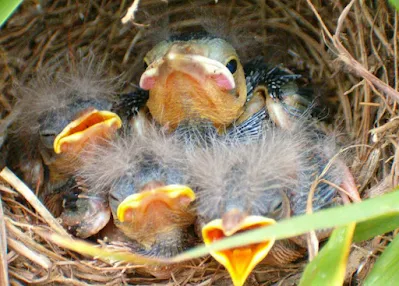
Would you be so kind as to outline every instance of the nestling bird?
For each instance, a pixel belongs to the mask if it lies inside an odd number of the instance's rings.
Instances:
[[[145,56],[144,60],[147,67],[140,80],[141,89],[149,91],[147,106],[150,114],[160,125],[167,126],[172,130],[181,124],[187,122],[196,123],[209,120],[221,133],[233,125],[237,125],[248,119],[254,114],[261,111],[270,113],[270,117],[281,111],[272,103],[277,102],[281,109],[289,116],[298,116],[311,105],[312,99],[307,89],[299,88],[295,81],[301,76],[286,71],[280,68],[267,65],[262,58],[256,58],[243,66],[235,49],[225,40],[216,37],[195,35],[186,39],[179,39],[160,42]],[[275,122],[279,124],[287,124],[284,122]],[[144,96],[142,93],[136,97]]]
[[[134,121],[131,130],[107,146],[99,146],[92,150],[93,155],[83,165],[80,171],[80,176],[84,179],[90,190],[98,196],[103,196],[108,198],[115,226],[129,239],[124,239],[132,250],[141,254],[160,257],[172,257],[192,246],[195,240],[191,227],[196,219],[190,203],[195,200],[195,194],[187,185],[188,179],[185,161],[184,145],[177,136],[173,136],[151,124],[146,124],[143,117],[137,116]],[[162,267],[147,267],[148,272],[158,277],[170,277],[172,265]]]
[[[190,166],[191,184],[196,193],[197,226],[204,243],[208,244],[225,237],[249,230],[274,224],[280,220],[305,213],[312,183],[323,171],[335,153],[333,141],[330,137],[316,132],[310,128],[306,128],[306,124],[294,126],[288,130],[280,128],[269,122],[258,136],[246,139],[229,136],[225,137],[213,137],[205,147],[196,148],[187,153]],[[235,285],[242,285],[250,273],[258,263],[284,264],[295,260],[305,253],[306,242],[302,236],[287,240],[279,241],[270,240],[228,250],[211,252],[211,255],[227,269]],[[343,202],[335,188],[323,181],[317,187],[312,197],[313,212]],[[339,186],[353,188],[353,179],[342,162],[335,160],[322,178]],[[319,232],[321,239],[328,234]]]
[[[110,212],[104,203],[94,198],[87,199],[84,194],[86,190],[74,174],[83,161],[82,152],[89,144],[99,140],[112,137],[121,126],[122,122],[119,116],[111,110],[116,101],[115,92],[117,87],[115,81],[104,76],[103,71],[94,64],[94,58],[81,60],[74,71],[72,63],[69,67],[69,71],[61,72],[52,75],[45,71],[39,72],[37,77],[26,86],[20,88],[21,93],[17,103],[20,114],[16,123],[14,135],[17,146],[23,146],[18,152],[34,167],[35,175],[33,176],[28,173],[28,177],[39,179],[42,182],[31,182],[31,185],[43,185],[40,195],[48,208],[56,217],[60,216],[64,226],[76,232],[78,236],[87,237],[101,229],[110,216]]]

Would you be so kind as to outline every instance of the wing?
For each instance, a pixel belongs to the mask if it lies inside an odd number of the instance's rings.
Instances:
[[[322,110],[315,103],[315,98],[312,88],[300,87],[297,81],[302,75],[292,73],[279,66],[272,66],[266,63],[262,57],[258,57],[244,65],[244,70],[246,78],[248,93],[248,103],[255,96],[258,91],[263,89],[265,91],[267,110],[271,118],[275,121],[282,121],[281,117],[288,115],[296,118],[309,114],[318,117],[322,116]],[[286,114],[282,114],[275,110],[277,108],[284,112]]]

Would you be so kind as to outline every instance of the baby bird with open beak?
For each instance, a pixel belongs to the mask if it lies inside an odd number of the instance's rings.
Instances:
[[[156,122],[173,130],[181,124],[188,122],[195,125],[199,122],[206,121],[210,122],[222,133],[231,126],[240,124],[258,112],[268,113],[272,116],[280,111],[275,108],[274,102],[282,103],[283,110],[291,114],[301,112],[311,104],[312,99],[308,97],[306,89],[299,88],[296,82],[300,75],[293,74],[278,67],[272,67],[266,64],[264,59],[256,58],[243,66],[234,47],[225,40],[217,37],[197,35],[190,37],[178,37],[174,40],[160,42],[145,56],[144,61],[147,67],[140,80],[140,88],[149,92],[147,105],[149,112]],[[135,97],[143,97],[142,91]]]
[[[242,232],[275,224],[278,220],[305,213],[311,186],[316,176],[322,173],[335,151],[331,138],[313,131],[303,125],[287,130],[275,127],[272,123],[264,127],[261,134],[247,139],[232,137],[213,137],[205,147],[197,148],[188,153],[188,159],[191,169],[191,185],[196,192],[196,207],[198,219],[197,223],[199,231],[205,244]],[[266,263],[281,264],[296,260],[303,255],[306,244],[301,237],[281,241],[267,240],[263,242],[221,251],[215,251],[210,254],[227,269],[235,285],[242,285],[255,266],[262,261]],[[313,211],[342,203],[337,190],[323,181],[318,186],[312,197]],[[352,177],[346,177],[346,170],[341,162],[334,161],[323,178],[337,185],[345,186],[347,182],[352,182]],[[325,233],[319,233],[324,239]]]
[[[177,136],[171,135],[151,124],[146,124],[143,117],[137,115],[130,129],[125,135],[113,141],[107,146],[99,146],[92,150],[93,155],[87,160],[80,170],[80,175],[87,184],[92,192],[108,198],[114,224],[127,238],[123,239],[133,251],[146,255],[161,257],[172,257],[192,246],[195,241],[191,227],[196,219],[191,204],[195,198],[194,192],[187,186],[188,178],[185,162],[184,144]],[[171,268],[165,267],[150,267],[146,270],[157,277],[169,277]]]
[[[18,146],[22,146],[17,155],[24,156],[27,161],[36,162],[37,177],[44,182],[31,182],[33,186],[43,184],[43,188],[40,192],[40,196],[54,216],[60,216],[64,226],[76,232],[78,236],[87,237],[100,230],[111,215],[103,201],[84,197],[85,189],[74,174],[83,161],[83,151],[89,144],[102,139],[112,137],[121,126],[122,122],[119,116],[111,110],[116,99],[115,92],[117,87],[114,80],[105,77],[101,68],[94,65],[94,58],[82,60],[75,68],[72,64],[68,66],[69,70],[51,75],[43,71],[26,86],[20,88],[21,94],[18,100],[16,107],[20,112],[15,129],[15,140]]]

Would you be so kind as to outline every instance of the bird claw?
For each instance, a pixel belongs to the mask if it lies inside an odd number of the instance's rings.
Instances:
[[[78,207],[77,206],[77,202],[79,198],[79,194],[81,193],[81,190],[74,188],[74,189],[70,191],[63,194],[62,207],[66,210],[76,211]]]
[[[70,195],[71,199],[64,203],[64,208],[65,208],[60,217],[63,225],[72,233],[77,236],[83,238],[89,237],[99,232],[107,224],[110,219],[111,213],[106,199],[100,197],[84,196],[73,191]]]

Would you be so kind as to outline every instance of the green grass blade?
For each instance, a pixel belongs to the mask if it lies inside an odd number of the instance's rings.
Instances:
[[[377,286],[382,285],[386,286],[393,285],[398,285],[399,277],[398,264],[399,266],[399,235],[397,235],[377,260],[368,276],[364,282],[364,286]]]
[[[327,244],[322,249],[312,262],[307,265],[300,282],[299,286],[318,285],[325,285],[338,286],[343,284],[345,276],[345,271],[355,226],[355,222],[350,224],[336,229],[332,234]]]
[[[389,0],[390,3],[398,10],[399,10],[399,0]]]
[[[0,0],[0,28],[12,14],[15,10],[22,2],[22,0]]]
[[[218,251],[229,248],[242,246],[248,244],[257,243],[269,238],[283,239],[299,235],[316,229],[331,228],[339,226],[343,226],[353,222],[361,222],[388,214],[395,215],[399,215],[399,192],[395,191],[385,195],[354,204],[327,209],[310,215],[303,215],[282,221],[272,226],[242,233],[216,242],[206,247],[197,247],[180,255],[175,259],[184,259],[203,256],[211,250]]]
[[[355,233],[353,240],[355,242],[360,242],[391,231],[399,227],[399,214],[388,214],[380,217],[362,222],[356,225]]]

